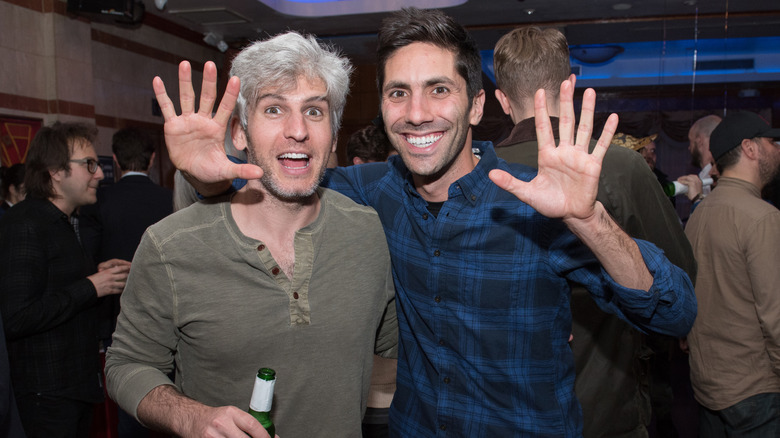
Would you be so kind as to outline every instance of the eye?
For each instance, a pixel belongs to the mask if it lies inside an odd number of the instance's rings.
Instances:
[[[320,117],[324,115],[324,112],[319,108],[313,107],[306,110],[305,113],[308,116],[316,117]]]
[[[393,90],[388,93],[388,98],[392,100],[397,100],[403,98],[407,96],[407,92],[403,90]]]
[[[448,94],[450,90],[447,87],[443,86],[438,86],[433,88],[432,93],[432,94],[437,95],[444,95]]]
[[[278,107],[273,106],[271,107],[267,107],[264,112],[267,114],[281,114],[281,109]]]

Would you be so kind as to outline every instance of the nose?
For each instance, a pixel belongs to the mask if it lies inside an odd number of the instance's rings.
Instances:
[[[431,111],[430,103],[423,93],[414,93],[408,101],[406,118],[408,123],[415,125],[421,125],[427,122],[431,122],[433,119]]]
[[[99,180],[100,180],[104,179],[104,175],[103,170],[101,165],[99,165],[98,164],[97,169],[93,177]]]
[[[300,142],[305,141],[308,137],[308,128],[303,114],[295,112],[293,112],[285,119],[284,133],[285,137]]]

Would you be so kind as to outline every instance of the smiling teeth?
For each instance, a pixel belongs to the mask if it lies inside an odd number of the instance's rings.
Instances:
[[[280,159],[305,159],[309,157],[305,154],[299,153],[286,153],[279,156]]]
[[[412,136],[407,137],[407,141],[415,147],[424,148],[429,146],[440,139],[443,135],[442,134],[436,135],[431,134],[426,136],[420,137],[410,137]]]

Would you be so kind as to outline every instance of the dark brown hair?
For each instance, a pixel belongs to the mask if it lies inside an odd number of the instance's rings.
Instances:
[[[378,35],[377,62],[377,81],[378,89],[381,96],[384,80],[386,63],[396,50],[417,42],[429,43],[455,53],[456,63],[456,71],[466,80],[468,96],[470,103],[482,88],[482,74],[480,53],[476,44],[465,28],[458,24],[450,17],[438,10],[423,10],[415,8],[404,8],[384,20]]]
[[[47,200],[56,196],[51,179],[50,171],[63,170],[70,173],[70,161],[76,144],[80,139],[92,144],[97,133],[96,128],[82,123],[66,123],[56,122],[51,126],[42,128],[34,137],[29,148],[26,159],[25,188],[28,196]]]

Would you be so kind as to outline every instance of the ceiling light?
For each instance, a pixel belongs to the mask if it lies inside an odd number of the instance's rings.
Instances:
[[[613,5],[612,8],[617,11],[623,11],[628,10],[632,8],[632,5],[627,3],[617,3]]]
[[[523,12],[524,12],[528,15],[532,15],[535,11],[535,9],[530,9],[530,8],[528,9],[524,9]]]
[[[422,9],[439,9],[461,5],[468,0],[400,0],[386,1],[364,0],[257,0],[281,13],[294,16],[317,17],[343,15],[376,13],[400,10],[405,7],[413,6]]]
[[[624,51],[623,47],[616,45],[584,45],[580,46],[575,46],[570,48],[570,56],[583,63],[594,64],[600,64],[611,60],[616,56]]]
[[[211,32],[204,34],[203,41],[210,45],[218,48],[223,53],[227,51],[228,47],[227,43],[223,40],[221,35]]]

